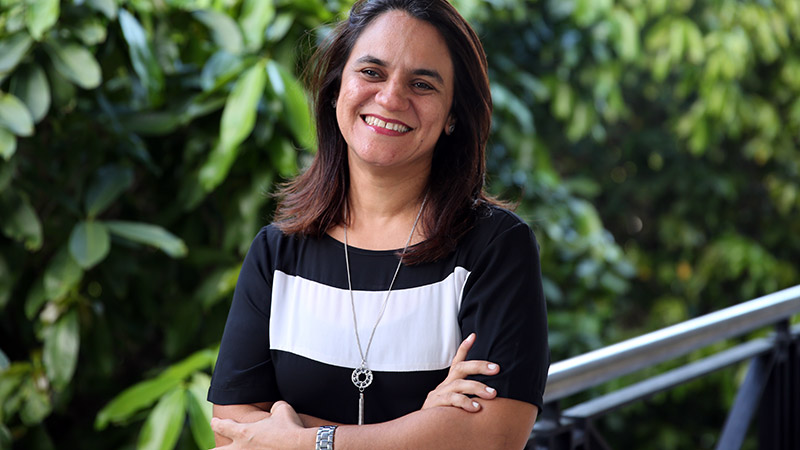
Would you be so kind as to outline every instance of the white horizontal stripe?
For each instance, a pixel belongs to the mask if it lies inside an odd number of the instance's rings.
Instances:
[[[445,280],[429,285],[392,291],[383,317],[376,331],[368,357],[368,366],[371,370],[400,372],[443,369],[449,366],[461,339],[457,319],[463,287],[470,272],[458,266]],[[358,367],[361,361],[354,333],[349,290],[336,288],[275,270],[272,287],[270,330],[270,344],[272,349],[286,351],[327,364],[343,367]],[[384,291],[353,291],[362,347],[365,352],[369,337],[379,313],[385,295]]]

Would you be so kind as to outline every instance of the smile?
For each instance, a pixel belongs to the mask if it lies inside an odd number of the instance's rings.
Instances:
[[[391,122],[387,122],[371,115],[367,115],[362,118],[368,125],[402,133],[406,132],[411,131],[412,128],[399,123]]]

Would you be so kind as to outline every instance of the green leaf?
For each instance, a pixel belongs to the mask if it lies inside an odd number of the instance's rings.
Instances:
[[[38,250],[42,244],[42,229],[41,224],[34,210],[30,204],[27,197],[19,192],[8,189],[0,192],[0,211],[4,219],[0,223],[0,227],[6,236],[19,242],[23,242],[28,250]]]
[[[199,10],[192,13],[195,18],[209,28],[212,34],[212,38],[218,46],[232,54],[242,54],[244,47],[243,38],[240,30],[236,22],[230,17],[222,13],[212,10]]]
[[[107,27],[98,17],[89,17],[84,20],[72,30],[86,46],[91,46],[99,44],[106,40],[108,31]]]
[[[117,4],[115,0],[86,0],[87,5],[100,12],[104,14],[108,19],[112,20],[116,18],[118,9]]]
[[[7,370],[10,366],[10,361],[6,354],[0,348],[0,374],[1,374]],[[4,394],[3,396],[0,396],[0,398],[5,398]]]
[[[185,389],[177,388],[163,396],[148,417],[140,433],[136,449],[143,450],[169,450],[173,449],[180,435],[185,418]]]
[[[30,112],[23,102],[13,95],[0,92],[0,127],[5,128],[19,136],[31,136],[33,133],[33,119]]]
[[[17,146],[17,137],[12,133],[6,129],[0,126],[0,157],[7,161],[15,154]]]
[[[205,399],[210,386],[210,377],[204,373],[196,373],[188,387],[187,391],[188,393],[186,405],[189,414],[190,428],[195,441],[199,448],[213,448],[215,443],[214,438],[214,434],[210,426],[210,421],[212,417],[212,405]]]
[[[298,170],[297,161],[297,153],[290,141],[282,137],[272,140],[268,148],[269,155],[273,166],[278,170],[279,174],[283,177],[288,178],[296,174]]]
[[[125,191],[130,188],[133,181],[133,171],[129,168],[116,165],[110,165],[99,169],[93,182],[88,189],[85,198],[85,206],[87,215],[91,218],[96,216],[101,213],[110,205]]]
[[[70,237],[69,246],[71,255],[75,260],[83,269],[88,270],[106,257],[109,251],[110,243],[110,239],[108,229],[102,222],[88,221],[81,221],[74,227]]]
[[[199,174],[200,183],[208,193],[218,186],[226,177],[239,152],[239,146],[252,131],[254,126],[257,113],[257,106],[262,97],[266,82],[266,76],[263,62],[259,62],[244,72],[238,80],[226,102],[221,121],[220,140],[211,153],[207,161],[201,168]]]
[[[125,390],[105,406],[98,414],[95,421],[95,429],[103,430],[110,423],[118,423],[128,419],[139,410],[149,406],[165,393],[177,386],[193,373],[202,370],[206,370],[213,366],[216,352],[208,349],[204,349],[169,367],[156,378],[143,381]]]
[[[151,102],[155,103],[164,87],[164,77],[161,68],[148,43],[145,31],[136,18],[125,9],[119,10],[119,22],[125,39],[128,44],[130,57],[134,70],[145,88],[149,94]]]
[[[72,259],[66,245],[53,257],[44,272],[43,285],[46,299],[56,301],[61,299],[66,296],[69,291],[79,283],[83,275],[83,271],[79,265]]]
[[[26,379],[21,388],[24,401],[20,410],[20,418],[25,425],[30,426],[37,425],[49,415],[52,409],[48,393],[40,390],[36,386],[32,377]]]
[[[50,107],[51,99],[50,86],[44,71],[39,64],[29,64],[21,67],[11,79],[10,92],[19,98],[27,107],[35,123],[40,122],[44,118]]]
[[[241,58],[224,50],[220,50],[212,55],[206,62],[201,73],[201,77],[200,81],[203,91],[212,91],[224,85],[241,73],[243,64]]]
[[[30,289],[27,296],[24,307],[25,315],[28,320],[33,320],[36,316],[41,308],[47,300],[44,288],[43,276],[36,279]]]
[[[273,1],[255,0],[245,0],[242,9],[239,20],[243,32],[247,50],[252,52],[260,49],[263,44],[267,27],[275,16],[275,7]]]
[[[312,119],[308,100],[302,86],[290,72],[277,62],[270,60],[267,64],[267,71],[271,89],[276,96],[282,102],[285,113],[280,118],[291,131],[294,137],[300,145],[309,150],[316,148],[315,139],[316,133]]]
[[[101,69],[96,59],[89,50],[77,43],[68,43],[63,45],[55,41],[51,41],[45,47],[56,70],[62,75],[84,89],[92,89],[100,85],[102,78]]]
[[[128,240],[155,247],[163,251],[173,258],[184,257],[187,253],[187,248],[183,241],[172,234],[160,226],[145,223],[124,221],[107,221],[105,223],[111,233]]]
[[[4,424],[0,423],[0,448],[6,449],[10,449],[12,445],[13,439],[12,441],[12,436],[10,431]]]
[[[159,377],[138,383],[125,390],[109,402],[98,414],[95,421],[95,429],[100,430],[105,429],[109,423],[120,423],[126,420],[138,411],[149,406],[153,403],[165,393],[179,385],[182,380],[173,378]]]
[[[45,371],[53,386],[58,391],[63,390],[72,379],[76,368],[80,344],[80,330],[77,310],[73,309],[60,317],[57,322],[49,327],[45,332],[43,355],[43,360]]]
[[[26,15],[26,23],[30,33],[37,41],[41,39],[45,32],[49,30],[58,20],[60,13],[60,0],[37,0],[29,3]]]
[[[20,32],[0,39],[0,75],[10,72],[18,65],[30,48],[33,41],[28,33]]]
[[[10,271],[6,260],[0,255],[0,312],[4,309],[11,295],[11,292],[14,285],[14,274]],[[4,355],[0,350],[0,373],[3,369],[3,359]]]

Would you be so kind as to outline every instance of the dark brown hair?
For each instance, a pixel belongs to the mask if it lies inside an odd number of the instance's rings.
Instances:
[[[446,0],[362,0],[353,5],[348,19],[341,22],[314,54],[306,70],[306,80],[312,95],[317,129],[318,152],[308,169],[284,186],[277,194],[279,201],[275,215],[276,225],[286,234],[321,237],[329,228],[344,223],[344,205],[349,184],[347,145],[340,131],[332,101],[337,98],[344,66],[360,34],[375,18],[388,11],[399,10],[434,26],[445,39],[454,67],[454,92],[451,112],[456,121],[455,131],[449,135],[442,134],[435,146],[430,174],[427,185],[428,201],[421,220],[427,239],[408,250],[403,257],[405,264],[412,264],[433,261],[447,255],[454,250],[458,240],[471,228],[477,208],[493,201],[484,193],[485,163],[485,148],[490,130],[492,107],[485,53],[478,37],[461,15]]]

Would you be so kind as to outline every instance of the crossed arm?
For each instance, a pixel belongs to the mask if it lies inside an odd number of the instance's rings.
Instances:
[[[343,450],[380,449],[520,449],[524,447],[537,415],[537,407],[525,402],[503,398],[495,398],[497,393],[478,381],[465,380],[468,375],[478,374],[495,375],[501,368],[485,361],[465,361],[465,357],[475,338],[474,333],[461,344],[454,359],[447,378],[428,396],[422,409],[388,422],[358,426],[343,425],[336,429],[335,447]],[[287,402],[280,402],[242,405],[215,405],[212,423],[218,445],[230,450],[245,449],[291,449],[308,450],[314,448],[317,427],[331,422],[305,415],[298,415]]]

